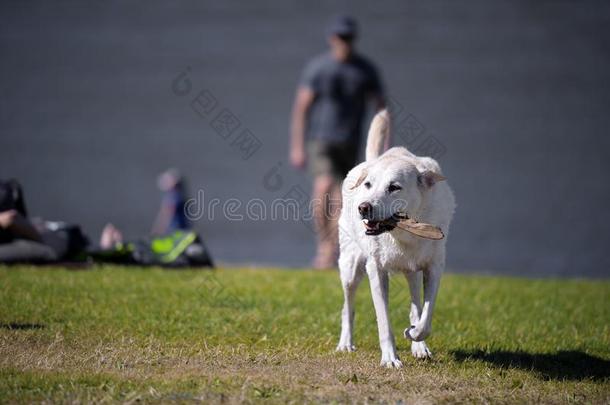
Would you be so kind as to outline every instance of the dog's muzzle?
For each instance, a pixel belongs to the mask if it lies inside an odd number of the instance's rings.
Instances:
[[[358,209],[365,227],[365,234],[373,236],[392,231],[396,226],[398,222],[410,218],[404,213],[395,213],[389,217],[381,220],[376,220],[372,218],[372,214],[373,208],[371,204],[366,202],[359,205]]]

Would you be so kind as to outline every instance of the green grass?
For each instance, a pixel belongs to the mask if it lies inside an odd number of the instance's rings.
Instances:
[[[405,366],[402,370],[380,369],[376,325],[367,283],[358,292],[355,336],[358,352],[347,354],[333,352],[338,338],[342,295],[337,273],[270,270],[166,271],[158,269],[100,267],[90,271],[71,271],[52,268],[0,267],[0,402],[52,401],[57,402],[122,401],[175,402],[384,402],[523,402],[610,403],[610,281],[546,280],[448,275],[443,278],[431,337],[426,341],[434,353],[433,360],[417,361],[410,356],[409,343],[400,337],[408,318],[408,291],[403,276],[391,277],[391,314],[399,352]]]

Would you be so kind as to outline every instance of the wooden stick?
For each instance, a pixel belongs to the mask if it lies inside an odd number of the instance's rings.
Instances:
[[[434,240],[439,240],[444,238],[444,234],[440,228],[436,226],[430,224],[424,223],[420,223],[412,219],[408,219],[397,222],[397,227],[401,229],[423,238]]]

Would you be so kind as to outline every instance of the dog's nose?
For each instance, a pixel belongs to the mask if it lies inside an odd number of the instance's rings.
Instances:
[[[365,217],[369,215],[372,211],[372,205],[369,203],[368,202],[364,202],[364,203],[359,204],[358,209],[361,216]]]

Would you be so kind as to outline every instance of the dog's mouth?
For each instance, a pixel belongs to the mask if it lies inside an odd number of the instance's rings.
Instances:
[[[396,213],[385,219],[381,220],[374,220],[366,218],[362,220],[365,227],[365,234],[373,236],[383,234],[381,233],[392,231],[396,226],[398,222],[403,220],[410,219],[406,213]]]

